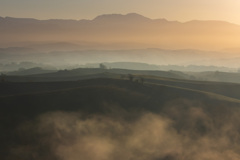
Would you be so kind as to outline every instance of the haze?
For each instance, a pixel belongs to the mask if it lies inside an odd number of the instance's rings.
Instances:
[[[196,0],[147,0],[149,1],[141,0],[96,0],[50,0],[52,1],[44,0],[39,1],[27,0],[0,0],[0,16],[23,17],[28,17],[40,19],[92,19],[98,15],[109,13],[117,13],[126,14],[131,12],[135,12],[146,16],[153,19],[160,18],[165,18],[171,20],[177,20],[183,22],[196,19],[201,20],[221,20],[228,21],[233,23],[240,24],[240,9],[240,1],[234,0],[200,0],[202,1]]]
[[[240,4],[239,0],[103,0],[0,0],[0,143],[0,160],[162,160],[240,160],[240,36]]]

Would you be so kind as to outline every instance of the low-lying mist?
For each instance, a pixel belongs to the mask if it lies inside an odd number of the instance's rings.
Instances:
[[[17,69],[22,68],[40,67],[48,69],[67,69],[80,67],[84,67],[83,65],[91,63],[102,63],[106,62],[110,63],[115,62],[135,62],[139,63],[156,64],[153,66],[139,66],[144,69],[151,67],[151,69],[164,69],[163,65],[172,65],[172,67],[166,69],[185,70],[189,71],[193,70],[198,71],[197,68],[192,68],[191,70],[182,68],[181,67],[190,65],[205,66],[227,67],[229,71],[230,70],[234,69],[239,68],[240,59],[238,54],[234,53],[219,51],[206,51],[186,49],[184,50],[167,50],[155,48],[141,49],[134,49],[128,50],[124,49],[114,50],[104,50],[100,49],[94,50],[95,49],[87,50],[71,50],[65,51],[57,50],[49,52],[42,52],[35,50],[31,51],[27,48],[0,48],[0,72],[5,71],[12,71]],[[119,64],[109,64],[111,68],[119,67]],[[212,68],[211,70],[223,70],[223,68]],[[200,69],[203,70],[210,70],[206,68],[205,68]],[[134,68],[140,68],[138,66]],[[162,65],[160,66],[155,66],[157,65]],[[226,72],[226,68],[224,69]]]
[[[225,112],[221,107],[214,111],[203,106],[199,103],[194,103],[190,101],[176,101],[166,105],[161,113],[154,113],[146,111],[142,111],[138,113],[128,113],[115,109],[114,113],[104,114],[85,114],[81,112],[63,112],[65,111],[49,112],[41,115],[33,121],[21,124],[16,130],[16,134],[19,138],[22,144],[14,145],[10,148],[8,160],[23,159],[41,160],[39,159],[52,160],[125,160],[220,160],[240,160],[240,151],[240,122],[239,118],[240,112],[239,108],[225,108]]]

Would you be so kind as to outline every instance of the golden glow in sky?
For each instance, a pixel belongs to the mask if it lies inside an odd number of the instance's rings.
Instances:
[[[92,19],[98,15],[105,14],[117,13],[124,14],[133,12],[141,14],[147,17],[155,19],[158,18],[165,18],[169,20],[188,21],[195,19],[202,20],[219,20],[228,21],[234,23],[240,24],[240,0],[0,0],[0,16],[5,17],[5,16],[16,17],[27,17],[41,19]]]

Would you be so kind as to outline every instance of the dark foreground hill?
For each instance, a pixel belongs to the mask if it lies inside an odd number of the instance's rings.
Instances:
[[[175,71],[169,71],[149,70],[136,70],[116,69],[111,69],[91,68],[76,68],[78,69],[66,70],[62,70],[56,71],[51,73],[37,74],[19,75],[4,75],[4,77],[5,81],[10,82],[46,82],[67,81],[75,81],[85,79],[100,78],[98,77],[105,78],[119,78],[123,76],[125,76],[129,74],[142,75],[148,75],[164,77],[171,78],[184,79],[189,78],[189,76],[181,72]]]
[[[6,76],[7,82],[3,83],[0,83],[0,97],[3,96],[15,95],[42,92],[64,89],[68,89],[85,86],[87,82],[88,86],[91,79],[108,78],[115,79],[130,80],[130,77],[132,77],[132,81],[139,83],[151,83],[178,87],[201,91],[209,92],[233,98],[240,99],[240,84],[238,83],[213,82],[209,81],[205,81],[189,80],[185,79],[184,74],[180,72],[170,71],[172,72],[154,71],[141,71],[127,70],[123,70],[119,69],[113,70],[112,69],[113,73],[109,72],[104,72],[107,70],[97,69],[78,69],[70,71],[61,71],[53,73],[48,74],[44,74],[24,76]],[[114,73],[115,70],[121,73]],[[127,74],[132,73],[134,74]],[[159,75],[161,76],[154,76]]]
[[[144,75],[161,77],[179,79],[191,80],[202,81],[223,82],[232,83],[240,83],[240,73],[236,72],[221,72],[217,71],[201,72],[186,72],[171,70],[166,71],[155,69],[157,70],[140,70],[113,68],[114,69],[98,68],[80,68],[68,70],[58,70],[60,71],[52,70],[45,70],[37,67],[35,68],[27,69],[20,71],[10,72],[1,75],[0,79],[9,82],[44,82],[69,81],[73,81],[85,79],[100,78],[98,77],[105,78],[119,78],[125,75],[131,74],[136,75]],[[128,65],[123,63],[122,63],[123,66]],[[138,68],[138,64],[134,67]],[[102,66],[106,67],[105,65]]]
[[[121,159],[133,160],[137,159],[144,160],[167,160],[218,159],[222,160],[227,159],[239,160],[240,136],[240,123],[239,119],[240,113],[240,100],[231,98],[214,93],[176,86],[147,81],[143,83],[132,82],[128,80],[99,78],[70,83],[71,82],[47,83],[37,83],[41,86],[33,93],[33,83],[21,94],[0,97],[0,103],[1,131],[0,135],[1,139],[1,159],[13,160],[17,159],[30,160],[37,160],[41,159],[50,160],[75,160],[80,159],[97,160],[123,160]],[[17,84],[15,84],[19,90],[21,90]],[[47,87],[49,84],[52,88]]]

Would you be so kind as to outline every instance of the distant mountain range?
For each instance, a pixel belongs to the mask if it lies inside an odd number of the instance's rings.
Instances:
[[[178,48],[213,49],[236,48],[240,45],[240,26],[238,25],[222,21],[201,21],[195,20],[183,23],[175,21],[169,21],[165,19],[151,19],[135,13],[131,13],[126,15],[116,14],[107,14],[98,16],[92,20],[62,20],[58,19],[44,20],[40,20],[28,18],[24,18],[0,17],[0,33],[1,37],[0,42],[0,47],[21,46],[51,43],[58,47],[62,46],[60,42],[68,42],[64,45],[67,47],[72,47],[77,49],[86,47],[91,48],[95,47],[110,48],[140,48],[153,47],[174,49]]]

